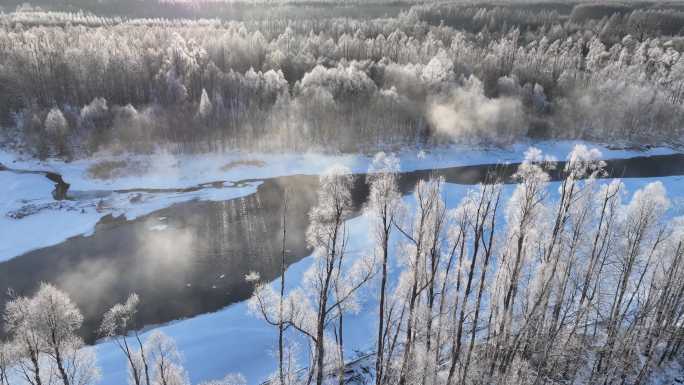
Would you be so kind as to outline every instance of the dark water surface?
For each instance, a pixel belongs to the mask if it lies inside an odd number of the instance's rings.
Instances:
[[[4,308],[9,288],[20,294],[31,294],[41,281],[51,282],[67,292],[79,306],[86,319],[82,333],[88,342],[94,342],[96,329],[104,312],[115,303],[122,301],[132,292],[138,293],[142,301],[139,316],[139,326],[156,324],[218,310],[230,304],[247,299],[251,294],[251,286],[245,283],[244,276],[251,271],[258,271],[263,279],[272,280],[278,276],[281,249],[283,194],[288,191],[286,262],[293,263],[310,254],[305,242],[305,232],[308,225],[308,212],[315,203],[318,178],[314,176],[294,175],[263,180],[255,193],[239,198],[219,202],[193,201],[176,204],[130,221],[109,216],[102,219],[91,236],[76,236],[56,245],[32,251],[0,264],[0,308]],[[496,165],[490,164],[401,173],[400,188],[404,194],[410,193],[417,181],[436,175],[443,176],[448,183],[474,184],[486,181],[488,174],[495,173],[497,177],[509,184],[518,164]],[[658,177],[684,174],[684,154],[607,160],[607,177]],[[364,175],[358,174],[353,192],[353,199],[356,209],[362,208],[368,193]],[[562,176],[556,170],[551,176],[555,181]]]

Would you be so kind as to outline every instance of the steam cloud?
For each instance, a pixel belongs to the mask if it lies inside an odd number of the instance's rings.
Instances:
[[[521,101],[511,97],[488,98],[484,93],[482,82],[478,79],[472,76],[466,80],[464,86],[453,90],[447,100],[436,100],[429,104],[427,116],[430,123],[439,133],[457,141],[479,141],[502,143],[508,142],[522,134],[526,129],[525,118]]]
[[[181,229],[169,228],[162,231],[140,231],[135,234],[136,239],[127,239],[134,246],[125,248],[120,252],[108,253],[104,255],[91,255],[81,261],[74,267],[58,275],[54,280],[55,284],[70,295],[74,299],[85,316],[90,319],[99,319],[108,306],[112,305],[115,298],[123,298],[132,292],[140,293],[146,300],[153,301],[152,294],[170,292],[185,287],[188,276],[192,275],[193,256],[196,255],[198,240],[192,229]],[[152,216],[141,228],[148,229],[159,221]]]

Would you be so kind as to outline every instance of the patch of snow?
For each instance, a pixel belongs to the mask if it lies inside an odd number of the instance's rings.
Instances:
[[[106,198],[91,198],[55,202],[51,195],[53,185],[45,176],[32,174],[17,174],[6,172],[0,172],[0,212],[0,261],[7,260],[32,250],[57,244],[73,236],[92,234],[97,223],[104,215],[123,216],[129,220],[150,213],[177,203],[193,200],[226,200],[250,194],[256,191],[259,182],[249,183],[242,187],[217,189],[210,188],[186,193],[140,193],[135,200],[131,199],[134,194],[111,194]],[[12,214],[35,206],[40,209],[18,219],[12,218]],[[162,230],[163,223],[150,230]]]
[[[160,224],[158,225],[154,225],[150,227],[149,226],[149,230],[154,231],[162,231],[167,229],[168,227],[168,225],[164,224]]]

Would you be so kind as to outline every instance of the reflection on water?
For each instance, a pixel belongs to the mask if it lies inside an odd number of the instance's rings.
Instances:
[[[137,292],[143,301],[139,315],[142,325],[164,322],[217,310],[231,303],[245,299],[251,294],[249,286],[244,284],[244,276],[251,271],[258,271],[266,279],[274,279],[279,273],[282,226],[282,198],[285,187],[292,189],[287,216],[288,235],[287,262],[292,263],[308,254],[303,240],[309,206],[315,201],[316,177],[294,177],[264,181],[256,193],[240,198],[218,202],[194,201],[175,205],[132,221],[107,217],[98,224],[93,235],[74,237],[58,245],[34,251],[0,264],[0,302],[4,304],[8,287],[19,293],[30,293],[40,281],[50,281],[70,294],[84,314],[84,337],[92,341],[101,316],[111,305],[126,298],[131,291]]]
[[[52,282],[67,292],[82,310],[85,320],[82,334],[91,343],[102,314],[114,303],[122,301],[134,290],[143,300],[139,314],[140,326],[165,322],[217,310],[229,304],[246,299],[251,293],[251,286],[244,282],[244,276],[251,271],[258,271],[264,279],[271,280],[279,275],[282,229],[281,216],[284,190],[288,191],[286,263],[293,263],[309,254],[304,241],[309,209],[316,203],[317,176],[290,176],[265,180],[258,188],[256,193],[240,198],[217,202],[194,201],[178,204],[131,221],[107,217],[98,224],[93,235],[74,237],[60,244],[30,252],[0,264],[0,307],[4,308],[9,287],[21,294],[30,294],[41,281]],[[670,155],[608,161],[609,176],[634,177],[684,175],[684,155]],[[517,165],[483,165],[402,173],[399,188],[407,194],[419,179],[426,179],[432,174],[443,175],[447,182],[469,184],[481,182],[493,168],[501,179],[509,182]],[[364,202],[368,192],[363,175],[358,175],[352,195],[357,209]],[[560,174],[556,170],[551,179],[558,179]]]

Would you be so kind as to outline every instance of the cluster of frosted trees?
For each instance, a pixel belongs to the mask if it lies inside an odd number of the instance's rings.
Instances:
[[[375,349],[369,357],[375,384],[538,384],[561,383],[602,384],[647,384],[654,372],[681,356],[684,308],[684,225],[681,218],[668,218],[669,199],[661,182],[648,183],[625,201],[625,186],[618,180],[601,181],[603,163],[598,152],[578,145],[569,156],[558,183],[551,185],[548,172],[553,164],[537,150],[530,149],[515,175],[517,185],[503,186],[493,173],[488,182],[470,190],[455,208],[446,207],[442,178],[419,181],[409,205],[402,200],[397,185],[398,161],[380,153],[368,175],[370,191],[365,209],[376,245],[361,256],[350,257],[349,236],[343,220],[350,212],[351,177],[348,170],[335,167],[322,177],[317,206],[313,210],[307,237],[315,258],[301,286],[288,292],[258,280],[250,305],[255,314],[279,328],[279,369],[272,380],[282,384],[344,382],[345,374],[355,369],[344,347],[344,321],[363,306],[378,314]],[[307,362],[297,362],[298,357],[309,357]],[[308,355],[292,353],[304,348]]]
[[[66,294],[51,284],[43,283],[32,297],[14,296],[7,304],[3,314],[4,325],[9,338],[5,341],[0,340],[0,385],[96,385],[101,378],[94,348],[85,346],[78,333],[84,319],[79,310]],[[188,375],[182,365],[182,356],[177,349],[174,340],[160,331],[153,331],[143,340],[136,329],[136,313],[140,302],[137,295],[132,294],[125,302],[114,306],[104,315],[100,330],[100,337],[111,340],[122,352],[128,367],[128,383],[132,385],[189,385]],[[244,385],[244,378],[238,375],[228,375],[224,379],[203,384],[208,385]]]
[[[681,140],[683,120],[684,67],[680,36],[662,36],[652,20],[663,20],[652,10],[637,10],[627,14],[594,19],[575,9],[572,19],[541,6],[534,8],[418,5],[392,18],[372,19],[325,18],[321,19],[282,19],[266,17],[243,21],[105,18],[81,13],[18,12],[0,15],[0,118],[3,126],[39,155],[81,153],[112,145],[142,151],[155,144],[167,144],[180,150],[224,148],[228,146],[285,147],[317,146],[349,150],[367,146],[450,140],[504,143],[526,135],[651,142]]]
[[[66,385],[91,385],[99,379],[99,371],[95,363],[94,349],[84,348],[83,340],[75,334],[84,320],[81,313],[66,294],[49,284],[42,284],[34,297],[17,297],[8,302],[4,314],[4,325],[8,334],[12,336],[11,342],[0,341],[0,384],[25,383],[35,385],[61,384]]]

